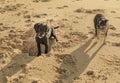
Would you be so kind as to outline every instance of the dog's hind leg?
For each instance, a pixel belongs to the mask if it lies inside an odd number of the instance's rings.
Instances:
[[[45,54],[47,54],[49,50],[49,45],[47,44],[45,44]]]
[[[37,56],[40,56],[41,54],[41,50],[40,43],[37,43],[38,52]]]
[[[95,32],[95,37],[99,36],[98,35],[98,29],[96,27]]]
[[[99,26],[95,23],[94,22],[95,34],[94,38],[97,37],[98,39],[98,28]]]
[[[54,29],[52,29],[51,36],[53,36],[56,40],[57,42],[58,40],[58,39],[55,33]]]

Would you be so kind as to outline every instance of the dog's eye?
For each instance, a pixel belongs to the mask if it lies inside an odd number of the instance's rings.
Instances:
[[[101,21],[100,25],[103,26],[105,26],[107,22],[105,21]]]

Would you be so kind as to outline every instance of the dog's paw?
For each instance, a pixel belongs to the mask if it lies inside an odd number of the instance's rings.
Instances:
[[[50,57],[52,53],[47,53],[46,56],[49,57]]]
[[[37,54],[37,57],[42,56],[42,54]]]
[[[95,39],[95,36],[94,36],[90,39]]]

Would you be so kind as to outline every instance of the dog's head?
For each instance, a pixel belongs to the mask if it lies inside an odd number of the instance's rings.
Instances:
[[[37,34],[39,34],[40,37],[46,36],[45,35],[47,31],[47,25],[43,25],[42,23],[36,23],[34,26],[34,28]]]
[[[102,26],[106,26],[108,21],[107,19],[102,19],[99,21],[99,25]]]

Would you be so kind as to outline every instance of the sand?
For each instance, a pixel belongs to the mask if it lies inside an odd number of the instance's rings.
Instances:
[[[0,83],[120,83],[120,27],[120,0],[0,0]],[[44,53],[39,57],[36,56],[37,50],[35,40],[35,32],[33,28],[34,24],[38,22],[45,22],[50,19],[53,19],[53,25],[55,26],[59,25],[61,27],[56,30],[55,31],[59,39],[58,43],[53,40],[52,44],[52,48],[49,54],[45,55]],[[102,35],[99,39],[93,38],[94,34],[93,17],[98,13],[104,14],[109,20],[109,28],[108,36],[106,41],[106,45],[102,45],[103,39]],[[42,50],[44,51],[44,45]]]

